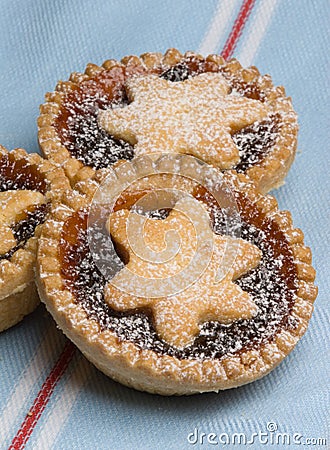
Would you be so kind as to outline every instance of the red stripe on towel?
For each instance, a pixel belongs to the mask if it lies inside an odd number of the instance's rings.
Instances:
[[[59,358],[43,384],[33,403],[33,404],[21,425],[8,450],[20,450],[24,448],[44,410],[57,384],[73,358],[76,348],[69,340],[65,346]]]
[[[24,448],[45,408],[46,407],[57,384],[66,370],[74,355],[76,348],[71,342],[67,342],[58,360],[42,386],[28,414],[27,414],[11,444],[8,450],[20,450]],[[222,55],[225,59],[229,59],[232,55],[256,0],[244,0],[229,36],[222,51]]]
[[[226,42],[222,52],[222,56],[227,60],[231,57],[234,51],[238,41],[240,37],[254,5],[256,0],[244,0],[234,24],[230,34]]]

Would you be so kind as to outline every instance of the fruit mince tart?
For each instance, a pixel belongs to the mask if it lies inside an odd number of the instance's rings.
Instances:
[[[28,154],[22,149],[18,149],[8,152],[4,147],[0,146],[0,233],[1,237],[0,246],[0,332],[16,324],[27,314],[33,311],[39,302],[35,281],[34,269],[35,265],[37,240],[44,222],[50,209],[52,202],[59,198],[61,189],[70,187],[69,182],[62,169],[54,166],[51,162],[45,160],[37,154]]]
[[[234,171],[218,172],[219,181],[210,178],[181,181],[179,175],[172,180],[169,172],[164,176],[150,172],[137,180],[135,171],[144,170],[148,165],[133,161],[124,163],[131,170],[123,171],[123,164],[113,170],[107,189],[103,190],[104,172],[98,171],[93,178],[76,183],[77,189],[66,193],[43,227],[38,251],[37,280],[40,296],[61,329],[98,368],[115,380],[139,390],[166,395],[179,395],[221,390],[239,386],[263,377],[287,356],[307,329],[317,291],[313,283],[315,274],[311,264],[311,250],[304,245],[302,230],[293,227],[290,212],[278,210],[276,201],[272,196],[259,193],[249,178]],[[123,179],[127,180],[126,188],[116,189]],[[217,185],[226,187],[215,191],[209,188]],[[176,166],[183,174],[180,160]],[[187,164],[186,169],[193,170],[193,165]]]
[[[120,61],[106,60],[101,67],[89,63],[84,74],[73,72],[68,81],[58,83],[54,92],[46,94],[46,101],[41,107],[38,122],[40,147],[45,156],[64,166],[67,174],[73,182],[93,175],[94,171],[140,155],[159,151],[190,154],[221,169],[234,169],[249,176],[264,194],[282,184],[295,156],[298,130],[297,120],[290,98],[286,96],[284,88],[274,86],[269,75],[261,76],[256,67],[243,68],[236,59],[226,61],[219,55],[202,56],[192,52],[181,54],[178,50],[170,49],[163,55],[159,53],[146,53],[140,56],[127,56]]]

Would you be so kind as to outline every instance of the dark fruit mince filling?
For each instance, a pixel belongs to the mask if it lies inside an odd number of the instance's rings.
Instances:
[[[0,192],[11,190],[34,190],[45,194],[47,190],[47,183],[43,175],[41,174],[36,165],[31,164],[23,158],[16,160],[11,153],[0,156]],[[23,216],[17,223],[13,225],[12,229],[17,245],[5,254],[0,255],[0,259],[9,259],[18,249],[23,247],[28,240],[34,235],[36,227],[45,221],[48,208],[48,204],[45,204],[34,207]]]
[[[107,329],[117,334],[119,339],[130,341],[142,349],[149,349],[161,354],[171,355],[180,359],[189,358],[199,359],[216,358],[232,355],[251,348],[257,348],[267,341],[271,341],[281,329],[295,328],[295,324],[290,315],[293,305],[296,288],[296,269],[290,248],[283,234],[276,223],[267,218],[241,193],[236,192],[236,196],[241,216],[241,237],[256,245],[262,250],[263,256],[259,266],[238,279],[236,283],[244,290],[250,293],[259,308],[257,316],[249,320],[240,320],[226,326],[214,320],[203,324],[193,344],[182,350],[178,350],[160,339],[155,331],[151,311],[140,309],[123,313],[113,310],[105,303],[103,292],[107,281],[95,265],[88,246],[87,235],[87,225],[88,211],[81,210],[73,214],[64,224],[59,250],[62,278],[65,285],[73,294],[76,302],[83,308],[89,318],[99,323],[101,331]],[[227,229],[235,229],[235,226],[227,228],[228,219],[224,210],[215,208],[212,215],[215,232],[231,234]],[[195,197],[213,206],[203,189],[195,191]],[[157,218],[162,219],[162,215],[155,214]]]
[[[101,72],[87,80],[81,82],[68,93],[62,105],[61,111],[54,124],[60,137],[62,143],[72,156],[81,161],[85,165],[98,169],[109,167],[119,160],[131,160],[134,156],[134,149],[129,143],[114,138],[99,127],[97,121],[98,110],[120,105],[126,105],[125,80],[134,75],[143,73],[148,74],[154,73],[167,80],[174,82],[184,81],[189,77],[208,72],[221,72],[230,84],[233,90],[246,97],[263,101],[265,96],[255,83],[248,83],[236,78],[224,67],[220,67],[213,62],[188,56],[185,60],[162,72],[161,68],[147,70],[136,66],[132,68],[116,67]],[[241,161],[236,168],[239,172],[244,172],[250,167],[259,163],[267,154],[275,142],[278,133],[279,123],[278,117],[273,116],[266,120],[243,129],[233,135],[234,140],[239,149]]]
[[[67,94],[60,113],[56,119],[55,126],[63,144],[71,154],[72,156],[95,169],[107,168],[117,161],[124,159],[129,160],[133,158],[134,154],[133,147],[126,142],[114,138],[99,127],[97,121],[97,117],[99,109],[105,109],[115,105],[123,105],[127,103],[124,85],[126,79],[129,75],[125,69],[120,67],[115,67],[108,71],[103,71],[92,78],[82,82]]]
[[[33,190],[38,191],[43,194],[45,194],[47,190],[47,183],[44,176],[40,172],[37,166],[28,162],[25,158],[15,160],[15,156],[9,153],[0,156],[0,192],[11,190]]]
[[[248,169],[256,164],[260,163],[268,152],[273,147],[277,140],[280,117],[277,115],[273,115],[265,120],[244,128],[237,132],[232,137],[239,150],[240,161],[234,168],[238,173],[243,173]]]
[[[0,256],[0,260],[4,259],[8,259],[18,250],[23,247],[30,238],[34,236],[35,230],[38,225],[44,223],[49,208],[49,204],[43,204],[33,208],[32,210],[26,213],[26,217],[20,220],[11,227],[15,238],[18,244],[8,252]]]

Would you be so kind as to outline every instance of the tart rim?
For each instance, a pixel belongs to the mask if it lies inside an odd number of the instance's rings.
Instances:
[[[88,64],[84,73],[72,72],[68,81],[59,81],[56,86],[55,92],[46,94],[45,101],[40,107],[40,115],[38,119],[38,135],[39,145],[44,156],[51,159],[64,167],[65,172],[73,185],[88,173],[88,176],[93,176],[96,170],[72,156],[69,150],[61,143],[54,123],[64,101],[66,94],[76,87],[83,81],[90,79],[95,75],[105,70],[110,70],[115,67],[124,67],[128,68],[141,67],[148,70],[156,70],[160,68],[166,70],[190,57],[212,62],[225,69],[230,76],[239,76],[241,80],[248,82],[254,81],[263,91],[268,104],[281,115],[281,130],[278,134],[276,142],[262,160],[245,171],[245,175],[249,176],[254,181],[261,192],[265,193],[282,185],[295,156],[297,145],[297,135],[298,131],[297,118],[292,106],[291,98],[286,96],[284,88],[280,86],[274,86],[269,75],[262,76],[257,68],[253,66],[244,69],[236,59],[225,60],[219,55],[212,54],[203,58],[200,54],[189,51],[184,54],[173,48],[169,48],[164,54],[151,52],[143,53],[140,57],[133,55],[127,56],[118,61],[113,59],[107,60],[100,66],[93,64]]]
[[[289,354],[306,330],[313,310],[313,303],[317,294],[317,289],[313,284],[315,272],[311,264],[311,256],[309,248],[303,245],[303,235],[300,229],[293,228],[291,214],[287,211],[278,211],[276,200],[269,195],[263,196],[246,176],[228,170],[224,176],[233,182],[234,187],[240,191],[244,186],[244,192],[253,203],[276,222],[285,234],[295,259],[299,284],[291,314],[298,320],[298,327],[293,330],[281,330],[274,336],[274,340],[262,343],[259,349],[245,350],[238,355],[226,356],[222,360],[180,359],[167,355],[161,355],[152,350],[138,348],[133,342],[120,340],[116,334],[108,329],[100,331],[100,326],[96,321],[88,319],[85,311],[75,300],[74,295],[64,287],[60,273],[60,264],[57,252],[57,241],[60,237],[64,221],[74,212],[87,206],[98,182],[95,178],[78,184],[79,191],[73,191],[66,193],[43,227],[39,244],[37,266],[37,284],[41,299],[64,332],[96,366],[112,378],[124,384],[144,391],[166,395],[183,395],[209,391],[216,391],[239,386],[255,380],[267,374]]]
[[[17,298],[23,296],[23,292],[31,292],[24,305],[25,312],[24,315],[32,311],[38,302],[37,292],[30,287],[31,283],[34,284],[35,277],[34,268],[36,259],[37,243],[43,223],[36,226],[33,236],[28,239],[23,246],[18,249],[8,258],[0,260],[0,298],[1,324],[0,331],[10,327],[19,321],[23,316],[23,312],[12,306],[12,303],[16,302]],[[0,157],[13,154],[15,161],[22,160],[27,161],[28,165],[36,165],[40,174],[44,176],[47,185],[45,195],[46,203],[53,202],[60,198],[63,188],[70,188],[69,182],[62,169],[56,166],[50,161],[44,159],[39,155],[35,153],[28,154],[23,148],[16,148],[10,152],[0,144]]]

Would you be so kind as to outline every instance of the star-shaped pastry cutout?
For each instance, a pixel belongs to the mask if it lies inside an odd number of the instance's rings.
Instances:
[[[193,223],[180,211],[173,209],[167,218],[163,220],[142,217],[136,213],[124,209],[111,214],[109,221],[109,228],[114,242],[128,264],[105,286],[105,300],[111,308],[120,311],[126,311],[143,308],[151,310],[155,328],[160,338],[180,349],[192,343],[200,330],[200,324],[212,320],[227,324],[237,320],[252,318],[257,312],[258,308],[248,293],[244,291],[233,281],[257,266],[260,262],[261,252],[256,246],[244,240],[216,234],[208,226],[213,238],[213,245],[208,263],[183,291],[167,296],[157,296],[157,287],[159,280],[176,274],[188,267],[196,248],[193,237],[195,228]],[[161,252],[171,251],[171,237],[165,235],[170,231],[177,233],[176,237],[180,237],[181,246],[173,258],[167,258],[157,263],[151,263],[146,260],[146,253],[140,257],[130,243],[136,241],[141,242],[152,251]],[[131,283],[143,283],[145,279],[150,283],[150,290],[154,286],[151,297],[134,295],[134,288],[138,293],[139,287]],[[144,222],[143,236],[134,233],[134,226],[140,221]],[[133,233],[127,225],[130,218],[133,218]],[[221,265],[222,278],[218,282],[219,265]]]
[[[0,255],[4,255],[17,245],[15,237],[11,227],[16,223],[26,217],[26,214],[31,208],[43,203],[45,203],[45,197],[39,192],[28,190],[8,190],[10,191],[0,192],[0,234],[1,238],[0,245]]]
[[[239,152],[230,135],[240,129],[264,118],[269,112],[267,106],[260,101],[251,99],[230,93],[230,86],[222,75],[218,73],[206,73],[180,82],[171,82],[153,75],[132,77],[126,83],[126,90],[130,104],[123,107],[117,107],[99,112],[99,125],[116,138],[125,140],[134,146],[136,156],[158,152],[167,152],[191,154],[207,163],[213,164],[222,169],[227,169],[239,162]]]

